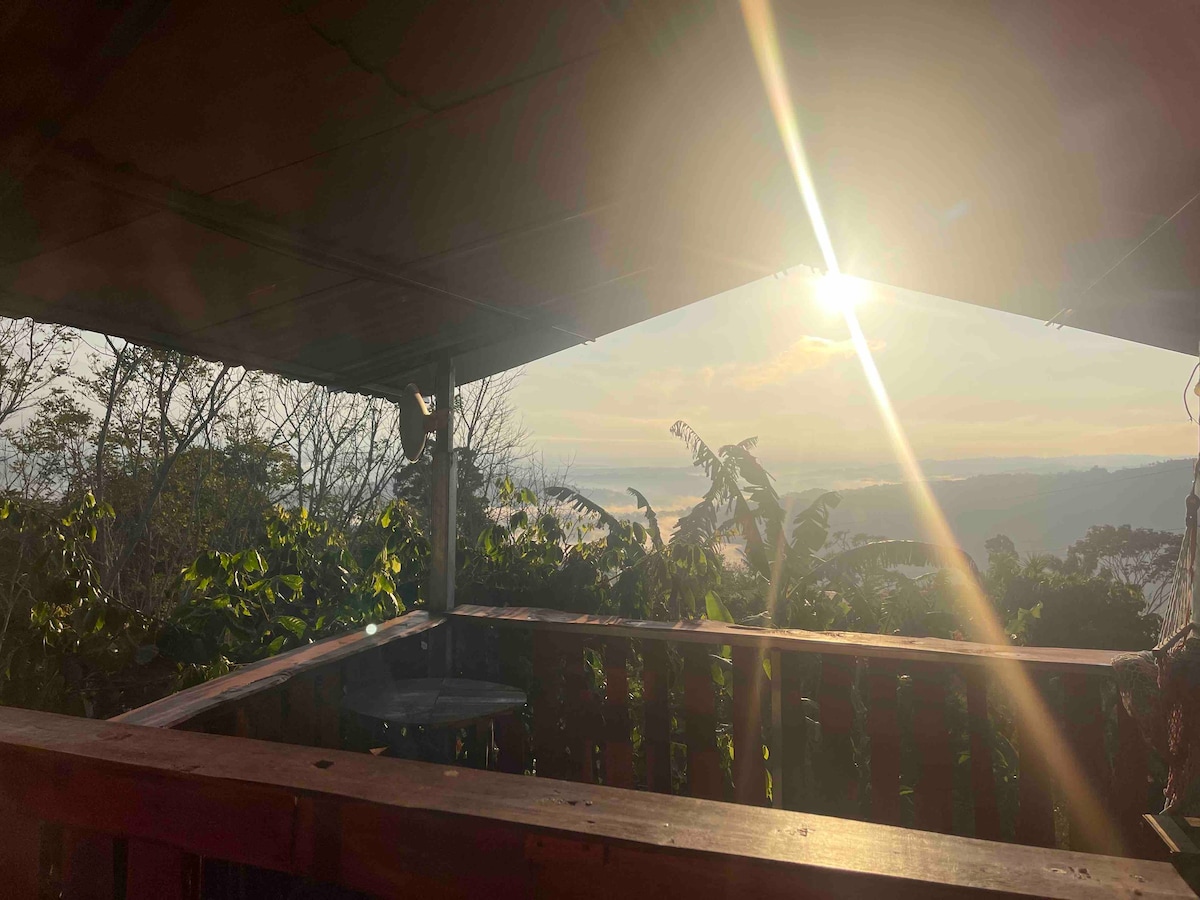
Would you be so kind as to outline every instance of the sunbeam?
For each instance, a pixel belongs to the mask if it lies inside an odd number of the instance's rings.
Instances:
[[[791,169],[818,243],[826,269],[824,292],[834,299],[845,320],[864,373],[899,464],[926,539],[941,546],[955,547],[959,545],[927,482],[896,413],[859,322],[849,285],[862,286],[841,272],[803,146],[795,110],[783,65],[775,22],[769,0],[742,0],[741,5],[747,31]],[[1023,666],[994,656],[992,671],[1008,691],[1017,707],[1022,726],[1021,738],[1034,746],[1021,748],[1040,753],[1060,783],[1069,801],[1080,813],[1076,820],[1089,847],[1118,853],[1122,846],[1114,821],[1084,775],[1081,765],[1054,721],[1040,692]],[[1008,644],[1008,636],[972,570],[962,561],[950,561],[959,587],[958,603],[969,615],[981,639],[992,644]]]

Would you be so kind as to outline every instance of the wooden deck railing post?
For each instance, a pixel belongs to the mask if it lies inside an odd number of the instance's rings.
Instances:
[[[116,844],[114,835],[92,830],[72,827],[64,830],[63,855],[63,900],[111,900],[115,891],[116,859]]]
[[[1118,827],[1111,807],[1109,791],[1110,772],[1106,750],[1099,686],[1093,677],[1065,673],[1060,677],[1064,692],[1063,730],[1088,787],[1101,805],[1102,814],[1111,820],[1114,830]],[[1088,828],[1080,818],[1080,811],[1068,802],[1067,813],[1071,848],[1098,853],[1117,853],[1120,848],[1120,835],[1115,833],[1089,840]],[[1097,823],[1091,823],[1092,832],[1106,832],[1106,828],[1096,829]]]
[[[1148,779],[1148,749],[1136,724],[1125,709],[1119,694],[1115,704],[1117,743],[1110,791],[1115,816],[1122,835],[1125,854],[1138,856],[1149,855],[1152,850],[1162,850],[1150,842],[1142,821],[1142,814],[1147,811]]]
[[[561,727],[563,694],[563,659],[554,634],[535,633],[533,641],[533,685],[529,700],[533,721],[533,741],[537,775],[559,778],[567,776],[565,753],[565,737]]]
[[[897,667],[890,660],[871,659],[867,677],[868,694],[867,730],[870,742],[871,804],[871,821],[888,824],[900,824],[900,733],[897,706]]]
[[[687,645],[682,652],[684,663],[684,684],[685,730],[687,750],[687,776],[688,790],[691,796],[709,799],[724,799],[724,784],[716,746],[717,721],[710,649],[702,645]]]
[[[1031,721],[1018,701],[1015,707],[1019,755],[1019,807],[1016,826],[1017,842],[1034,846],[1053,847],[1056,842],[1053,808],[1052,781],[1048,762],[1042,752]],[[1029,679],[1044,702],[1048,702],[1046,675],[1035,674]]]
[[[200,862],[199,858],[174,847],[156,842],[131,837],[127,842],[126,865],[126,900],[200,900]]]
[[[672,793],[671,768],[671,720],[669,702],[670,665],[665,643],[658,641],[645,641],[642,646],[643,668],[643,745],[645,749],[645,760],[647,787],[651,792]]]
[[[819,770],[814,773],[820,797],[820,811],[826,814],[847,817],[859,816],[858,775],[852,739],[854,712],[851,693],[854,680],[856,663],[853,657],[828,654],[821,657],[821,681],[818,701],[820,722],[820,739]]]
[[[972,795],[972,803],[974,814],[974,837],[990,840],[1000,840],[1000,823],[991,746],[986,672],[976,666],[965,666],[962,672],[965,688],[968,718]]]
[[[924,830],[951,833],[953,810],[953,759],[946,719],[947,689],[947,668],[913,664],[909,667],[913,682],[913,730],[919,758],[920,774],[914,789],[915,826]]]
[[[782,808],[793,810],[811,808],[811,786],[809,782],[809,748],[810,738],[807,718],[805,713],[803,684],[804,658],[798,653],[780,653],[780,698],[782,726],[780,740],[782,751]]]
[[[760,806],[766,803],[766,769],[763,754],[763,723],[762,710],[764,691],[763,650],[752,647],[734,646],[732,650],[733,666],[733,774],[735,798],[738,803]]]
[[[604,646],[604,655],[606,686],[603,716],[604,738],[604,783],[617,787],[634,788],[634,776],[631,719],[628,706],[629,684],[627,665],[628,639],[609,639]]]
[[[30,817],[17,807],[0,804],[0,878],[6,895],[14,900],[39,900],[40,829],[38,820]]]

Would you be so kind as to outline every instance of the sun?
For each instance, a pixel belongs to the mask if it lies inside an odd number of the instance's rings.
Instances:
[[[839,273],[829,273],[822,276],[817,282],[816,293],[819,302],[829,312],[842,314],[855,308],[868,294],[868,284],[863,280]]]

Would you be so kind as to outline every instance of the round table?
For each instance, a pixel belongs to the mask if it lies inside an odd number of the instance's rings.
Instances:
[[[383,722],[398,732],[388,744],[396,755],[404,755],[398,735],[399,729],[418,725],[436,735],[433,750],[419,755],[436,757],[430,761],[451,762],[455,759],[452,729],[473,728],[476,738],[468,748],[468,756],[474,756],[473,763],[487,765],[493,720],[509,716],[526,704],[526,693],[508,685],[458,678],[422,678],[373,682],[348,691],[342,701],[343,708],[370,719]]]

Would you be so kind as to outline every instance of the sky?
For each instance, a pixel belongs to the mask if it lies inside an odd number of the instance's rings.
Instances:
[[[713,446],[758,436],[760,455],[771,471],[883,465],[894,458],[841,315],[821,301],[808,271],[761,280],[528,365],[513,397],[547,466],[628,467],[688,466],[687,450],[668,431],[675,419],[686,420]],[[1041,321],[907,291],[872,284],[855,309],[918,459],[935,460],[1018,457],[1116,456],[1187,457],[1196,453],[1197,432],[1184,410],[1182,392],[1196,359],[1184,355],[1070,328],[1048,328]]]

